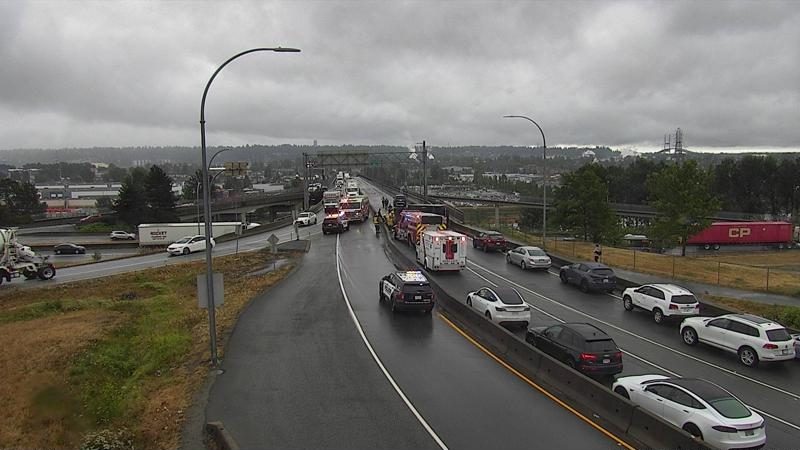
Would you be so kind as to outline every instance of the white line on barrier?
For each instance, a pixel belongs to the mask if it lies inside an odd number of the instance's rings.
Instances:
[[[543,295],[498,274],[476,263],[472,262],[473,265],[507,282],[517,286],[532,294],[570,311],[603,324],[609,327],[634,337],[671,352],[737,377],[754,383],[766,388],[782,393],[795,399],[800,401],[800,395],[794,393],[755,379],[718,365],[709,362],[662,344],[640,335],[588,314]]]
[[[336,250],[336,261],[338,282],[350,316],[361,338],[372,357],[388,381],[412,413],[441,449],[447,450],[447,447],[410,401],[400,388],[386,368],[378,356],[367,338],[353,309],[343,284],[340,265],[339,240],[339,235],[337,235]]]

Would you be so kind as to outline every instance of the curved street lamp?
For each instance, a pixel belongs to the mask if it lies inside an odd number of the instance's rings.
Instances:
[[[301,49],[276,47],[274,48],[254,48],[239,53],[231,57],[218,67],[207,82],[202,96],[200,114],[201,147],[202,153],[202,173],[204,216],[205,226],[206,284],[208,303],[209,328],[212,365],[216,367],[218,363],[216,340],[215,311],[211,246],[210,238],[212,234],[212,229],[210,209],[210,200],[207,155],[206,149],[205,120],[204,110],[208,92],[213,81],[222,69],[237,58],[255,52],[300,52]]]
[[[195,204],[196,206],[197,228],[197,232],[198,236],[201,233],[200,228],[200,215],[199,211],[200,207],[199,197],[202,180],[198,179],[196,185],[196,200]],[[208,164],[210,170],[211,167],[216,156],[223,152],[233,150],[233,148],[223,148],[214,153],[211,158]],[[214,176],[209,184],[213,186],[213,180],[222,172],[218,172]]]
[[[505,115],[504,118],[519,118],[527,120],[534,124],[537,127],[541,134],[543,142],[543,233],[543,237],[542,242],[543,248],[546,248],[546,236],[547,204],[547,177],[546,154],[546,140],[545,135],[541,127],[532,119],[526,116],[518,115]]]

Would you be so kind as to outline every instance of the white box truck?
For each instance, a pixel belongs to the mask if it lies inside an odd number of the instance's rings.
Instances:
[[[142,224],[138,226],[139,246],[166,246],[186,236],[204,235],[204,224],[200,223],[198,228],[198,223],[156,223],[152,224]],[[242,222],[214,222],[212,225],[212,233],[214,238],[218,238],[224,235],[241,232],[243,228]]]

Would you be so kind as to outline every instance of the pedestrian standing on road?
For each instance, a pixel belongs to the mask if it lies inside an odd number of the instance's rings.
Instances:
[[[594,249],[593,253],[595,262],[599,262],[600,258],[601,258],[602,252],[601,247],[599,243],[596,243]]]

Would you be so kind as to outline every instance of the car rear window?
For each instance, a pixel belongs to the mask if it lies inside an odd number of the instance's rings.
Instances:
[[[617,347],[614,342],[614,341],[610,339],[604,340],[592,340],[586,341],[585,350],[591,352],[610,352],[617,351]]]
[[[727,397],[725,398],[721,398],[710,402],[710,405],[722,415],[727,418],[734,419],[739,419],[751,416],[751,412],[746,406],[736,399],[732,397]]]
[[[539,249],[529,249],[528,252],[531,256],[547,256],[547,254],[543,251]]]
[[[673,296],[671,301],[672,303],[681,304],[692,304],[697,302],[696,298],[692,295],[676,295],[674,296]]]
[[[590,273],[600,276],[613,276],[614,272],[610,269],[606,268],[596,268],[598,269],[594,269],[590,270]]]
[[[784,327],[779,329],[767,330],[766,333],[768,340],[772,342],[783,342],[791,340],[791,336],[788,331]]]
[[[418,283],[405,283],[402,288],[402,293],[408,293],[427,292],[431,290],[429,283],[423,282]]]

